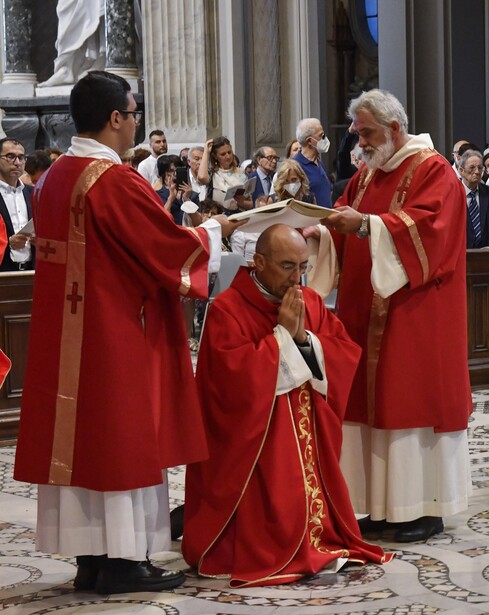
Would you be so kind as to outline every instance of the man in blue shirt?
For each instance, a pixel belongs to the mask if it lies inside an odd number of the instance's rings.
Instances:
[[[315,118],[307,118],[300,121],[297,126],[296,133],[297,140],[301,146],[301,151],[297,153],[294,159],[300,164],[307,176],[309,181],[311,191],[315,196],[317,205],[329,208],[332,208],[331,193],[331,184],[328,178],[327,173],[320,159],[320,154],[328,152],[330,143],[319,120]]]

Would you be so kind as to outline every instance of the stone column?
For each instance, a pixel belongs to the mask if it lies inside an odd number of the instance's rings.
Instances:
[[[0,86],[0,96],[9,97],[29,97],[34,95],[34,91],[37,80],[30,63],[31,17],[28,0],[3,0],[4,44],[4,72],[2,82]]]
[[[106,38],[106,70],[127,79],[134,93],[138,91],[138,71],[136,61],[136,38],[134,8],[134,0],[105,0]]]
[[[255,136],[254,140],[256,145],[276,145],[282,142],[281,115],[281,84],[278,0],[253,0],[252,4],[253,52],[254,128]]]
[[[202,144],[211,135],[217,136],[221,128],[219,64],[217,0],[142,0],[143,28],[144,86],[146,117],[146,134],[157,128],[165,130],[169,145],[169,150],[177,153],[183,145]]]

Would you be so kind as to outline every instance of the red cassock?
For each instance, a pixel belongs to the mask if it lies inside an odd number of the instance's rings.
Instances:
[[[353,177],[337,206],[348,205],[358,208],[358,212],[379,215],[390,233],[409,280],[408,284],[385,300],[374,294],[370,280],[371,260],[368,240],[358,238],[353,234],[335,238],[341,271],[337,308],[337,313],[349,334],[364,350],[354,382],[345,419],[383,429],[399,429],[433,427],[436,432],[458,431],[466,428],[472,405],[468,369],[466,294],[466,201],[463,187],[446,160],[433,150],[426,149],[408,158],[394,171],[386,173],[379,169],[372,173],[365,166]]]
[[[342,556],[357,562],[383,562],[391,559],[381,548],[362,542],[339,464],[343,413],[359,355],[359,348],[352,343],[339,320],[325,309],[320,297],[311,289],[303,288],[306,307],[306,328],[317,336],[323,348],[328,382],[327,400],[307,383],[286,394],[275,396],[279,365],[279,349],[273,330],[277,323],[277,305],[266,300],[257,288],[246,269],[242,268],[229,289],[217,297],[209,311],[199,355],[197,381],[204,410],[210,453],[209,460],[187,466],[184,535],[182,549],[186,561],[204,575],[231,575],[231,585],[268,585],[290,582],[316,572]]]
[[[163,468],[203,459],[207,453],[202,418],[186,338],[180,296],[206,297],[207,288],[208,237],[204,229],[189,230],[176,226],[150,185],[133,169],[107,161],[65,156],[53,165],[34,192],[34,218],[37,238],[33,309],[14,478],[34,483],[77,486],[100,491],[128,490],[160,484]]]

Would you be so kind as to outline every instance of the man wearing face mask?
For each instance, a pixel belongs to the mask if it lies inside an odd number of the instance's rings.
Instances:
[[[328,152],[330,143],[319,120],[315,118],[307,118],[301,120],[298,124],[296,130],[296,137],[301,147],[301,151],[298,152],[294,158],[302,167],[308,178],[311,190],[316,199],[317,205],[328,208],[332,208],[331,191],[331,184],[328,178],[327,173],[320,159],[320,154],[324,154]]]

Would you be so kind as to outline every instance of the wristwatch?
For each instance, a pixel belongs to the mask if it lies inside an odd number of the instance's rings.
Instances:
[[[367,237],[369,233],[369,215],[367,214],[362,214],[360,227],[359,228],[356,234],[358,238],[362,239]]]

